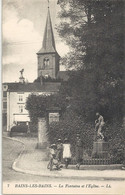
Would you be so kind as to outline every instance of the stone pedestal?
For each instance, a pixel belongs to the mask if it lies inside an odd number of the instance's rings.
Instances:
[[[95,141],[93,144],[93,146],[92,157],[103,158],[108,158],[108,142],[106,142],[102,140],[97,140],[99,141]]]
[[[38,148],[42,149],[46,149],[48,145],[47,129],[47,123],[45,118],[38,118],[38,145],[37,143]]]

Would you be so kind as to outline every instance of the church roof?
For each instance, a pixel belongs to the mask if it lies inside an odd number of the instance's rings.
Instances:
[[[47,82],[42,85],[39,83],[18,83],[14,82],[16,83],[3,83],[3,85],[7,85],[8,86],[8,90],[11,92],[58,92],[59,90],[59,86],[60,88],[61,83],[57,82],[59,83],[55,82]]]
[[[55,42],[54,37],[52,26],[50,14],[49,7],[48,9],[48,13],[46,23],[44,34],[42,47],[38,52],[37,54],[47,53],[51,53],[56,52]]]

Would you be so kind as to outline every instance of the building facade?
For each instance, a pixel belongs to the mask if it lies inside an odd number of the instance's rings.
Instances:
[[[59,91],[60,83],[51,83],[47,82],[42,85],[39,83],[4,83],[3,86],[3,122],[4,130],[10,131],[12,127],[16,124],[28,124],[26,123],[31,121],[30,120],[29,114],[25,107],[27,99],[30,94],[43,95],[50,95]]]

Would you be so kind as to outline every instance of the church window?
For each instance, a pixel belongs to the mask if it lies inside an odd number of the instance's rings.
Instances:
[[[49,66],[49,59],[48,58],[44,58],[44,68],[50,67]]]

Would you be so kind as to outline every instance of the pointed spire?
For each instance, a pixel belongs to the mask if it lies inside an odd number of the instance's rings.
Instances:
[[[56,52],[55,43],[53,32],[51,20],[49,8],[49,0],[48,3],[48,13],[46,23],[44,34],[42,47],[38,53],[38,54],[43,53],[45,53]]]
[[[48,9],[49,7],[49,0],[48,1]]]

